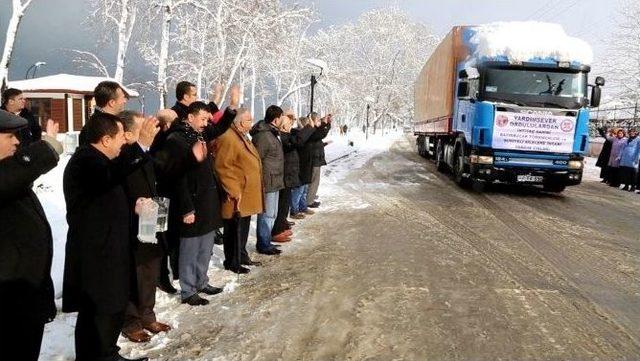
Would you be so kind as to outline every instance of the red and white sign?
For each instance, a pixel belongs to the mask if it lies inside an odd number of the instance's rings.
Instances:
[[[494,123],[492,146],[495,149],[533,151],[560,153],[571,153],[573,149],[574,137],[576,125],[576,117],[505,112],[496,112]]]

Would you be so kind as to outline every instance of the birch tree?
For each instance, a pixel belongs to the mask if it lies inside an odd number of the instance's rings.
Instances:
[[[12,10],[11,17],[8,24],[3,52],[0,61],[0,90],[6,89],[8,82],[8,73],[14,48],[15,41],[20,24],[26,10],[32,2],[32,0],[12,0]]]
[[[89,20],[92,24],[96,24],[98,32],[107,42],[115,41],[117,47],[116,56],[115,68],[113,72],[113,78],[123,84],[129,46],[136,23],[139,10],[141,6],[146,6],[147,2],[140,0],[91,0],[90,4],[92,11]]]

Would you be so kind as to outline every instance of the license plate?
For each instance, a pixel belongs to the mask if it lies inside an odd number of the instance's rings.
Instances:
[[[517,175],[517,182],[530,183],[542,183],[543,181],[543,176],[537,176],[531,175],[527,174],[529,175]]]

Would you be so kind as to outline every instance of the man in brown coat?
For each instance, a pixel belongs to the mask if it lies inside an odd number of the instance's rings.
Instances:
[[[264,190],[262,178],[262,166],[259,153],[247,136],[252,126],[252,118],[247,109],[239,109],[232,125],[224,134],[217,139],[216,145],[215,168],[220,182],[226,194],[222,202],[221,212],[224,223],[224,237],[225,269],[238,273],[248,273],[249,269],[241,265],[259,265],[259,263],[251,261],[246,249],[251,216],[264,212]]]

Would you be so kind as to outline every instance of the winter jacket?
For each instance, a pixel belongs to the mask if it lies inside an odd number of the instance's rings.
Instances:
[[[627,138],[620,138],[608,136],[605,138],[612,143],[611,149],[611,153],[609,159],[608,166],[613,167],[619,167],[620,163],[620,158],[621,152],[627,142]]]
[[[640,137],[636,136],[635,138],[629,138],[622,149],[620,155],[620,167],[628,167],[638,169],[638,163],[640,159]]]
[[[281,138],[283,149],[285,162],[284,175],[284,183],[287,188],[292,188],[300,186],[302,184],[300,178],[300,162],[298,150],[303,147],[315,130],[314,128],[304,128],[301,130],[293,128],[290,133],[281,132]]]
[[[232,219],[236,210],[240,213],[240,218],[262,213],[264,209],[264,189],[262,181],[262,168],[260,155],[251,141],[234,126],[217,139],[217,152],[215,158],[215,167],[221,185],[225,193],[222,203],[222,219]],[[234,203],[239,199],[239,205]]]
[[[50,322],[55,316],[56,312],[53,283],[50,275],[53,251],[53,243],[51,229],[41,204],[31,188],[31,184],[41,175],[55,167],[58,161],[58,157],[54,150],[43,141],[37,141],[21,149],[13,156],[0,161],[0,295],[0,322],[6,313],[11,313],[38,323]],[[4,327],[12,326],[3,323]]]
[[[253,126],[250,132],[252,137],[252,141],[261,157],[264,189],[266,193],[275,192],[284,188],[284,155],[281,142],[279,138],[279,132],[276,128],[262,120]]]
[[[170,228],[179,229],[180,237],[187,238],[205,235],[222,226],[222,220],[220,216],[220,200],[212,163],[212,158],[209,153],[204,162],[199,163],[181,176],[175,178],[170,186]],[[184,121],[179,121],[172,124],[166,142],[167,146],[180,152],[172,156],[178,158],[186,158],[195,143],[202,140],[203,135],[192,128]],[[195,213],[195,222],[191,224],[183,223],[183,216]]]
[[[91,145],[81,146],[70,159],[65,169],[63,179],[63,189],[66,203],[68,224],[63,287],[63,312],[75,312],[84,307],[93,307],[97,313],[108,314],[124,312],[129,298],[132,264],[130,234],[131,209],[124,187],[126,177],[142,165],[145,154],[139,146],[135,144],[122,150],[118,157],[111,160]]]
[[[42,128],[38,120],[28,108],[23,108],[17,115],[27,120],[28,126],[18,131],[16,135],[20,142],[20,147],[24,147],[34,142],[42,139]],[[5,106],[0,106],[0,109],[7,111]]]
[[[329,124],[324,124],[317,128],[309,127],[314,130],[313,134],[309,137],[308,141],[299,149],[300,167],[300,177],[302,184],[310,184],[312,177],[313,167],[320,166],[315,164],[320,164],[317,149],[319,143],[324,149],[323,139],[327,136],[330,126]],[[322,154],[324,158],[324,150]]]
[[[323,124],[318,128],[323,136],[321,137],[323,138],[314,142],[313,167],[320,167],[326,165],[325,153],[324,149],[325,145],[322,139],[326,137],[331,127],[331,124]]]

